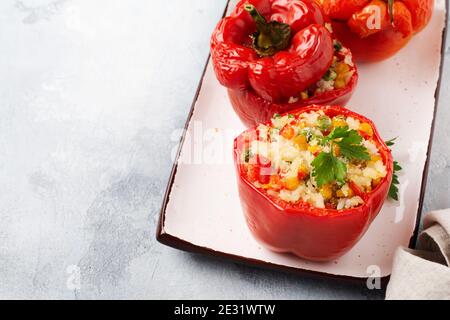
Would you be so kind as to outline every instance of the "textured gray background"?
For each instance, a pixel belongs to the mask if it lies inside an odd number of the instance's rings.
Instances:
[[[122,0],[1,0],[0,8],[0,298],[266,298],[371,299],[383,297],[383,290],[370,291],[363,286],[331,280],[317,280],[247,267],[174,250],[156,243],[154,236],[157,217],[172,164],[170,153],[177,139],[172,130],[183,127],[207,56],[210,33],[224,10],[225,0],[170,0],[164,1]],[[450,99],[449,72],[444,72],[425,206],[425,210],[450,207],[449,186],[450,132],[447,128],[450,112],[446,102]]]

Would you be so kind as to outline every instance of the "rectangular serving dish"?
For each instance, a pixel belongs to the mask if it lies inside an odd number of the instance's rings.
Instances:
[[[408,46],[391,59],[380,63],[359,65],[360,81],[348,107],[352,110],[362,114],[373,120],[385,140],[398,137],[393,151],[395,159],[401,163],[403,170],[400,175],[400,202],[387,201],[367,232],[351,251],[337,260],[325,263],[307,261],[288,254],[274,253],[264,248],[254,240],[247,227],[240,205],[232,157],[232,140],[245,129],[233,111],[224,88],[217,81],[210,61],[208,61],[186,124],[186,130],[182,138],[163,203],[157,233],[158,242],[177,248],[225,258],[244,263],[275,269],[336,277],[364,279],[370,276],[386,277],[390,275],[394,252],[398,246],[414,246],[419,226],[430,152],[444,53],[448,3],[443,0],[437,0],[432,20],[426,28],[412,39]],[[235,7],[231,0],[228,7]]]

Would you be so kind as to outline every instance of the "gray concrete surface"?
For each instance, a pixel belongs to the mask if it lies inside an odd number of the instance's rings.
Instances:
[[[172,164],[169,151],[176,145],[172,131],[183,126],[208,53],[209,35],[224,9],[225,0],[171,0],[165,1],[121,0],[5,0],[0,3],[0,298],[51,299],[94,299],[205,298],[368,299],[383,299],[383,290],[370,291],[363,286],[331,280],[319,280],[256,269],[175,250],[156,243],[154,236],[157,217]],[[450,98],[449,73],[445,72],[443,81],[431,167],[424,210],[449,207],[449,133],[447,126],[450,116],[447,102]]]

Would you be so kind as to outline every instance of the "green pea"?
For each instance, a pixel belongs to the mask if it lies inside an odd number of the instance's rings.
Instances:
[[[341,43],[336,41],[334,45],[335,52],[336,51],[340,51],[342,48],[343,47]]]
[[[331,128],[332,122],[331,118],[325,115],[318,117],[318,127],[319,127],[321,131],[326,131]]]

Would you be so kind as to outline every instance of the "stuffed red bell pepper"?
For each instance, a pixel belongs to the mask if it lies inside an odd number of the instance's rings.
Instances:
[[[357,0],[318,0],[326,14],[331,18],[334,31],[337,37],[347,46],[351,49],[355,57],[359,61],[379,61],[390,57],[396,53],[408,43],[412,37],[423,29],[429,22],[431,18],[434,6],[434,0]]]
[[[240,198],[248,226],[255,237],[271,250],[278,252],[289,252],[306,259],[321,261],[334,259],[346,253],[360,239],[379,212],[388,194],[393,175],[393,162],[391,152],[379,135],[373,123],[368,119],[342,107],[313,105],[284,115],[275,115],[270,122],[260,125],[241,134],[234,142],[234,157],[236,165]]]
[[[315,103],[325,104],[334,102],[345,103],[349,98],[357,82],[357,70],[352,60],[351,52],[334,39],[331,30],[331,24],[327,23],[319,5],[313,1],[301,0],[244,0],[239,2],[231,14],[220,21],[213,34],[211,42],[211,55],[216,75],[220,83],[227,88],[231,102],[237,114],[248,127],[258,123],[268,121],[274,113],[281,113]]]

